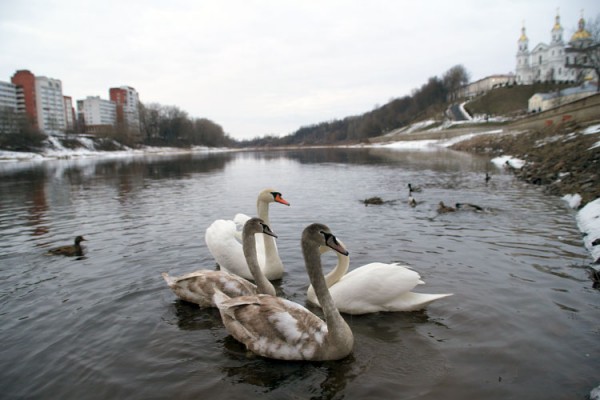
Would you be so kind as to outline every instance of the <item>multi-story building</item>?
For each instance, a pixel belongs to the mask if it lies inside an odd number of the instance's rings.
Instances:
[[[27,70],[19,70],[11,77],[11,82],[18,87],[17,98],[17,103],[18,111],[26,115],[34,128],[39,128],[37,114],[37,106],[35,78],[34,74]]]
[[[521,36],[518,41],[518,51],[516,57],[516,84],[530,84],[536,82],[545,82],[549,81],[564,82],[575,82],[578,78],[578,73],[577,69],[566,66],[567,62],[567,52],[565,51],[567,44],[563,40],[563,29],[560,23],[560,16],[556,15],[554,24],[551,30],[551,39],[550,44],[540,43],[533,48],[530,52],[528,48],[529,41],[523,25]],[[584,22],[583,17],[579,20],[579,29],[572,37],[568,44],[573,45],[577,41],[590,36],[588,32],[584,30]]]
[[[0,81],[0,110],[8,110],[13,112],[17,112],[17,86],[9,82],[4,82]]]
[[[18,89],[16,85],[8,82],[0,82],[0,134],[16,132],[18,129],[18,122],[17,115],[18,117],[17,104],[17,93]]]
[[[113,128],[117,120],[117,104],[112,101],[102,99],[98,96],[88,96],[86,99],[77,101],[77,105],[79,120],[87,133],[96,133],[100,131]]]
[[[34,127],[47,134],[55,134],[64,133],[67,128],[67,117],[65,111],[65,102],[62,91],[62,84],[60,80],[41,76],[36,76],[28,70],[19,70],[12,76],[11,81],[17,88],[17,107],[18,111],[23,113],[27,116]]]
[[[117,123],[124,123],[128,129],[135,131],[139,131],[140,127],[139,96],[137,92],[134,88],[127,86],[122,86],[109,89],[110,100],[116,103],[117,107]]]
[[[74,132],[76,128],[76,124],[75,111],[73,107],[72,98],[69,96],[63,96],[65,115],[65,120],[66,128],[67,132]]]
[[[62,90],[62,84],[60,80],[41,76],[37,76],[35,80],[37,106],[38,124],[40,130],[48,134],[55,134],[64,133],[66,128],[64,101]]]

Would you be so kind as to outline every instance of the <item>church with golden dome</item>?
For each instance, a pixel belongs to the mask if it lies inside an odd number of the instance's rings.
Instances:
[[[551,32],[551,40],[549,44],[543,43],[539,43],[530,52],[529,47],[529,40],[526,34],[525,26],[522,27],[521,35],[518,41],[518,51],[516,57],[516,68],[515,79],[517,84],[530,84],[536,82],[546,82],[550,81],[561,82],[575,82],[577,79],[578,69],[566,67],[569,62],[566,48],[570,46],[575,47],[579,47],[587,45],[592,40],[592,36],[585,28],[585,21],[582,15],[578,23],[578,29],[572,36],[568,43],[563,42],[563,28],[560,23],[560,17],[557,12]]]

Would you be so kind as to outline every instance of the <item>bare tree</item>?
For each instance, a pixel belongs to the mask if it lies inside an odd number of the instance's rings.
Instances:
[[[458,97],[458,93],[461,87],[469,83],[470,77],[468,72],[464,66],[459,64],[454,66],[447,71],[442,77],[442,81],[443,85],[447,91],[449,96],[449,100],[453,101]]]

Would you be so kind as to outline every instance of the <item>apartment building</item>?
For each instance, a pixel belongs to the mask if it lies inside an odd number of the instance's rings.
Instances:
[[[101,130],[112,129],[117,121],[117,104],[113,101],[102,99],[98,96],[89,96],[85,99],[77,101],[78,116],[82,126],[87,133],[95,133],[101,131]]]
[[[17,86],[9,82],[4,82],[0,81],[0,111],[5,110],[9,110],[15,112],[17,111]]]
[[[18,131],[18,121],[16,117],[18,113],[17,110],[17,93],[18,89],[16,85],[8,82],[4,82],[0,81],[0,134],[9,133]]]
[[[35,87],[36,93],[38,122],[39,128],[42,132],[49,134],[56,134],[65,133],[66,127],[64,101],[62,90],[62,84],[60,80],[41,76],[36,76],[35,81]]]
[[[138,92],[134,88],[127,86],[109,88],[110,100],[116,103],[117,107],[117,123],[124,123],[130,130],[139,131],[140,127],[139,98]]]
[[[41,76],[36,76],[28,70],[19,70],[11,77],[11,83],[16,86],[17,106],[17,111],[27,115],[33,126],[46,134],[60,134],[66,131],[68,117],[65,110],[65,100],[62,91],[62,83],[60,80]]]
[[[72,98],[69,96],[63,96],[64,108],[65,112],[65,116],[66,132],[73,132],[76,130],[77,126],[76,122],[75,111],[73,107]]]
[[[35,75],[28,70],[19,70],[11,77],[11,82],[18,88],[17,97],[17,111],[27,115],[33,127],[38,129],[37,107],[35,83]]]
[[[120,128],[124,127],[133,132],[140,131],[140,105],[138,92],[133,88],[128,86],[114,87],[109,89],[110,100],[104,100],[96,96],[89,96],[83,100],[77,100],[77,114],[74,108],[72,97],[62,95],[62,82],[58,79],[49,78],[44,76],[35,76],[30,70],[17,70],[11,78],[11,82],[0,82],[0,109],[7,108],[14,110],[27,116],[33,127],[47,134],[59,134],[81,130],[92,132],[121,124]]]

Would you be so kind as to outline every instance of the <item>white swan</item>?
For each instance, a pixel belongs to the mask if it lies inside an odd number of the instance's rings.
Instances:
[[[354,339],[350,328],[337,310],[329,293],[322,271],[319,250],[319,246],[328,246],[339,253],[348,254],[347,250],[339,244],[327,226],[320,224],[312,224],[305,229],[302,236],[302,247],[307,271],[311,282],[323,307],[325,322],[302,306],[288,300],[268,295],[244,296],[231,299],[219,292],[215,292],[215,300],[225,326],[229,333],[253,352],[264,357],[287,360],[313,360],[317,361],[342,359],[352,351]],[[248,262],[254,274],[262,273],[255,260],[249,258]]]
[[[330,292],[336,306],[340,312],[350,314],[362,314],[380,312],[414,311],[424,308],[433,301],[453,295],[451,294],[429,294],[410,292],[419,284],[424,284],[419,274],[413,270],[398,264],[389,264],[377,262],[364,265],[346,274],[349,266],[349,256],[337,253],[338,261],[336,266],[325,278]],[[319,306],[319,301],[311,284],[307,292],[307,299],[310,303]],[[328,248],[321,248],[322,252],[327,252]]]
[[[204,270],[200,270],[177,277],[171,277],[166,273],[161,274],[173,292],[181,299],[189,302],[198,304],[201,307],[215,307],[213,300],[213,296],[216,289],[230,297],[235,297],[247,295],[254,295],[261,293],[269,294],[274,296],[276,293],[274,287],[263,275],[258,277],[255,285],[247,280],[236,275],[224,271]],[[264,222],[258,218],[252,218],[245,223],[243,230],[243,240],[244,252],[256,252],[255,247],[255,234],[264,234],[277,237]]]
[[[233,220],[215,220],[205,231],[205,241],[209,250],[222,270],[233,273],[247,279],[253,279],[243,254],[239,230],[250,217],[244,214],[236,214]],[[278,253],[275,241],[272,237],[258,234],[256,238],[259,263],[267,279],[272,280],[279,279],[283,276],[284,268]],[[257,214],[266,224],[270,226],[269,213],[269,204],[275,202],[286,205],[290,205],[282,196],[280,192],[270,189],[265,189],[259,193],[257,200]]]

